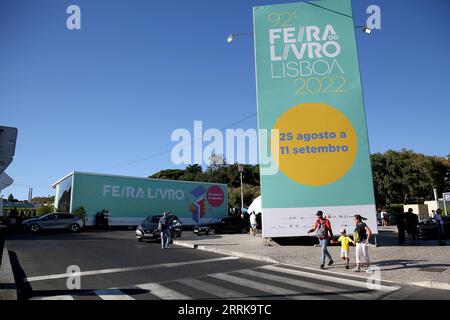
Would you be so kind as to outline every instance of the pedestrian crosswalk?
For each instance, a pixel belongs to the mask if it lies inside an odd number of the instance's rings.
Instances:
[[[156,283],[150,283],[146,284],[139,285],[136,287],[146,290],[153,295],[160,299],[167,300],[188,300],[193,299],[189,296],[181,293],[171,289],[163,285]]]
[[[378,286],[376,290],[368,286],[365,279],[346,276],[341,276],[292,266],[271,264],[247,269],[240,269],[223,273],[213,273],[197,277],[188,277],[162,282],[153,282],[140,284],[122,288],[116,288],[93,290],[82,290],[73,295],[69,290],[67,295],[59,295],[42,297],[36,296],[31,299],[54,300],[73,300],[86,299],[109,300],[157,300],[224,299],[278,299],[301,300],[324,300],[333,299],[346,300],[361,299],[365,300],[381,299],[388,294],[400,288],[396,286],[383,284]]]

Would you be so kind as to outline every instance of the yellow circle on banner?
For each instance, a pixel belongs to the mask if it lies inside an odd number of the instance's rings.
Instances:
[[[273,140],[271,144],[272,155],[279,152],[279,158],[273,157],[279,166],[280,170],[289,178],[301,184],[311,186],[322,186],[335,182],[344,176],[353,165],[357,152],[357,137],[354,129],[348,118],[339,110],[323,103],[307,102],[296,106],[288,110],[279,117],[272,129],[279,129],[279,145]]]

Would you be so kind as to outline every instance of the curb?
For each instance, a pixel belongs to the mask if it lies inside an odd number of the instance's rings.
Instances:
[[[423,281],[419,282],[411,282],[407,284],[432,289],[446,290],[450,290],[450,283],[435,281]]]
[[[233,251],[220,249],[213,247],[209,247],[201,245],[194,244],[192,243],[175,240],[174,239],[173,244],[194,249],[202,250],[203,251],[221,254],[225,255],[234,256],[241,258],[249,259],[253,260],[279,264],[279,262],[271,258],[263,256],[249,254]]]
[[[173,244],[194,249],[226,255],[242,258],[289,266],[296,267],[300,267],[304,269],[314,271],[319,271],[313,268],[304,266],[291,264],[283,263],[271,258],[263,256],[248,254],[240,252],[228,250],[220,249],[213,247],[209,247],[188,242],[174,240]],[[381,282],[387,284],[395,286],[417,286],[431,289],[450,290],[450,283],[435,281],[407,282],[409,281],[382,280]],[[352,277],[366,280],[369,278],[365,277],[356,275],[348,275],[327,270],[319,270],[324,273],[328,273],[334,275],[340,275]]]
[[[15,281],[9,253],[5,246],[2,253],[0,269],[0,300],[18,300],[17,291],[17,287]]]

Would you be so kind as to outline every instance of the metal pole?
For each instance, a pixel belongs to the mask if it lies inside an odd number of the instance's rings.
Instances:
[[[243,213],[244,204],[243,195],[243,174],[244,173],[240,172],[240,176],[241,190],[241,213]]]
[[[244,203],[243,196],[243,179],[244,165],[242,164],[238,164],[238,171],[240,174],[241,192],[241,214],[243,214]]]
[[[447,216],[447,211],[446,200],[448,193],[444,193],[443,196],[444,211],[446,216]]]
[[[3,216],[3,194],[0,194],[0,212],[0,217]],[[1,193],[2,190],[0,190],[0,193]]]

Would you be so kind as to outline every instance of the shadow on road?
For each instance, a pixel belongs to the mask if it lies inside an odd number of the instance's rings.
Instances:
[[[26,300],[30,298],[32,290],[31,286],[27,280],[27,277],[22,267],[21,266],[16,253],[12,251],[8,251],[9,253],[10,259],[17,288],[17,294],[18,300]]]
[[[402,259],[398,259],[394,260],[377,261],[376,266],[382,267],[383,271],[395,270],[410,269],[424,269],[445,268],[449,268],[450,264],[441,264],[437,263],[435,264],[425,263],[421,263],[428,260],[422,260]]]

